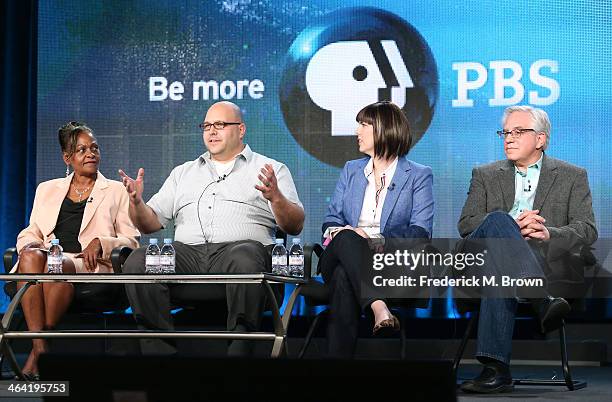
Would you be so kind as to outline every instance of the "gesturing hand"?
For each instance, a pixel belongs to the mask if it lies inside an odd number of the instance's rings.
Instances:
[[[272,165],[270,164],[265,164],[257,178],[261,181],[262,185],[255,185],[255,188],[261,192],[264,198],[272,202],[273,202],[281,197],[280,189],[279,191],[277,181]]]
[[[136,179],[133,179],[126,174],[123,170],[119,169],[119,174],[126,189],[130,197],[130,202],[137,206],[142,200],[142,196],[144,188],[144,168],[139,168]]]
[[[76,254],[76,258],[83,258],[85,267],[88,271],[92,272],[96,269],[97,263],[97,258],[102,256],[102,248],[100,240],[96,238],[90,242],[86,248],[82,250],[82,252],[77,255]]]

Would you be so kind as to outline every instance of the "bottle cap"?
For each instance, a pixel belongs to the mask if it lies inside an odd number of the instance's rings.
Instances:
[[[172,239],[170,238],[164,238],[163,240],[164,244],[172,244]]]
[[[275,244],[284,244],[284,239],[280,238],[276,238],[275,240]]]
[[[57,239],[52,239],[51,242],[52,245],[58,245],[60,244],[60,240],[56,238]]]
[[[292,241],[293,244],[299,244],[300,242],[300,238],[293,238]]]
[[[153,238],[149,239],[149,244],[158,244],[158,239],[156,238]]]

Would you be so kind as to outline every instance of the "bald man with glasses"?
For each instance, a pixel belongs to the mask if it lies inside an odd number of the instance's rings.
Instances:
[[[144,170],[140,168],[135,179],[119,171],[130,198],[129,215],[133,223],[144,233],[153,233],[173,222],[175,227],[176,273],[254,273],[270,271],[269,251],[274,243],[277,226],[287,234],[296,235],[302,231],[305,215],[290,172],[284,164],[252,151],[243,141],[246,133],[246,128],[240,108],[231,102],[218,102],[210,107],[200,128],[207,151],[196,159],[174,168],[160,190],[146,203],[142,199],[144,184]],[[170,302],[167,284],[128,284],[126,289],[136,320],[142,329],[171,330],[173,326],[170,314]],[[265,294],[262,285],[228,284],[226,288],[228,304],[227,330],[245,333],[258,330],[265,303]],[[145,247],[134,250],[124,265],[124,273],[143,274],[145,269]],[[143,353],[175,353],[174,346],[160,340],[141,340],[141,346]],[[252,350],[252,342],[238,340],[231,343],[228,353],[234,356],[248,356]]]

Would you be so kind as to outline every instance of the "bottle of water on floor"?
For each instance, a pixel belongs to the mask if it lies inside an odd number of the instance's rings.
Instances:
[[[289,272],[291,276],[296,277],[304,277],[304,252],[300,242],[300,238],[292,238],[292,245],[289,252]]]
[[[175,261],[176,253],[174,248],[172,244],[172,239],[168,238],[165,238],[163,247],[161,249],[160,263],[161,269],[161,274],[175,274]]]
[[[272,273],[278,275],[288,275],[287,258],[287,251],[284,245],[283,239],[276,239],[274,247],[272,251]]]
[[[60,244],[59,239],[52,239],[51,242],[51,246],[48,252],[47,261],[48,273],[61,274],[62,272],[63,249]]]
[[[158,239],[153,238],[149,240],[149,245],[147,248],[145,255],[145,273],[150,274],[156,274],[160,272],[160,249],[158,245]]]

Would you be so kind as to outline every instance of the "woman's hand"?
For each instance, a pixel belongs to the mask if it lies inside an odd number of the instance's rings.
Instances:
[[[83,258],[85,267],[88,271],[92,272],[96,269],[97,265],[97,258],[102,256],[102,248],[100,240],[98,238],[94,238],[89,244],[81,253],[76,256],[76,258]]]
[[[332,230],[329,234],[329,238],[332,239],[339,233],[342,231],[347,229],[351,230],[355,229],[353,227],[349,225],[345,225],[344,227],[339,227],[335,229]]]
[[[356,227],[358,228],[353,228],[353,232],[354,231],[362,237],[366,239],[369,239],[370,237],[362,228]]]
[[[358,234],[362,237],[367,239],[370,237],[369,236],[363,229],[359,228],[360,227],[355,228],[349,225],[345,225],[345,226],[334,230],[330,233],[330,237],[333,239],[337,234],[344,230],[352,230]]]

